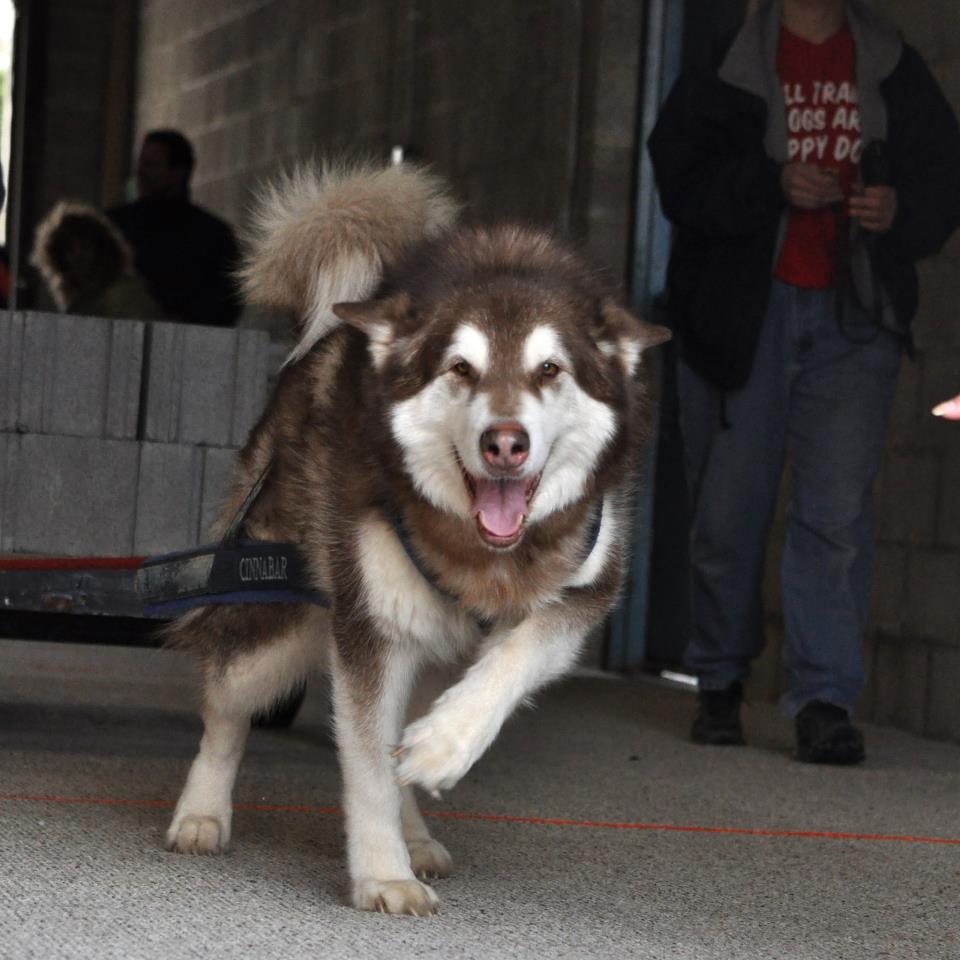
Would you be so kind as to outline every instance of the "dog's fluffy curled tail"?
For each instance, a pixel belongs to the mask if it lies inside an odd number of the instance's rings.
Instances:
[[[451,227],[459,210],[441,179],[416,166],[330,165],[303,166],[266,187],[258,197],[252,214],[245,260],[239,274],[249,302],[293,312],[300,324],[299,339],[287,362],[296,361],[341,321],[330,310],[336,302],[363,300],[372,294],[384,272],[406,249]]]

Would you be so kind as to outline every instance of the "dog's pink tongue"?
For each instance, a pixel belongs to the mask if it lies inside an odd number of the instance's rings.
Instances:
[[[516,534],[522,524],[526,509],[525,480],[494,480],[475,477],[474,484],[476,493],[472,513],[480,518],[480,522],[487,531],[497,537],[509,537]]]

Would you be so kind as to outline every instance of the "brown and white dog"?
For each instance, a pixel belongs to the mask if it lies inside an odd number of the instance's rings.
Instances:
[[[420,916],[436,912],[438,897],[422,880],[449,875],[451,856],[428,832],[415,804],[414,785],[433,793],[453,787],[491,744],[510,712],[537,689],[571,668],[588,632],[604,618],[618,595],[628,539],[630,482],[644,406],[641,352],[669,336],[608,299],[578,255],[543,233],[515,226],[457,227],[457,209],[438,179],[417,168],[303,170],[263,196],[243,280],[251,300],[293,311],[302,331],[266,411],[241,452],[225,524],[270,461],[274,466],[248,517],[250,536],[300,544],[316,587],[331,597],[331,607],[253,604],[201,608],[173,626],[173,642],[197,652],[204,666],[204,736],[166,837],[169,849],[214,854],[230,842],[232,789],[252,714],[281,698],[317,664],[329,668],[342,773],[352,899],[357,908]],[[437,678],[456,677],[446,690]]]

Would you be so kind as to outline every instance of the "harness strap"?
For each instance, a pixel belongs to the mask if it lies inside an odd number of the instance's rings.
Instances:
[[[200,606],[248,603],[309,603],[329,608],[331,599],[312,585],[304,556],[295,544],[249,539],[244,537],[246,517],[261,492],[274,464],[272,459],[261,472],[231,520],[220,542],[147,559],[136,573],[135,586],[144,604],[143,613],[147,617],[172,616]]]
[[[387,511],[392,528],[408,558],[423,578],[436,590],[449,599],[458,600],[455,596],[441,587],[436,577],[431,574],[425,567],[414,549],[407,529],[400,512],[396,509]]]
[[[394,509],[387,511],[393,530],[411,562],[423,578],[438,592],[449,599],[459,602],[459,598],[441,586],[437,578],[426,569],[413,547],[408,531],[398,510]],[[586,549],[581,563],[586,563],[595,548],[598,541],[603,520],[603,498],[601,497],[590,523],[586,544]]]
[[[598,541],[603,520],[603,511],[604,499],[602,496],[590,525],[587,543],[587,547],[583,562],[584,564],[589,559],[595,548]]]
[[[271,460],[261,473],[235,514],[220,542],[145,560],[136,575],[136,587],[143,601],[145,616],[173,615],[199,606],[246,603],[311,603],[329,608],[330,598],[312,586],[306,560],[297,545],[242,538],[245,519],[260,493],[273,466]],[[443,588],[436,577],[427,570],[414,548],[399,509],[385,509],[395,534],[412,564],[427,583],[445,597],[459,603],[459,598]],[[602,497],[589,525],[583,564],[589,559],[598,541],[603,518]],[[479,615],[476,620],[484,630],[491,624]]]
[[[189,550],[147,559],[136,575],[136,588],[143,601],[145,616],[173,615],[199,606],[243,603],[309,603],[325,607],[330,607],[330,599],[312,585],[304,556],[294,544],[242,539],[230,544],[210,544]]]
[[[243,525],[251,508],[262,490],[268,476],[272,470],[274,463],[272,458],[261,473],[236,512],[222,538],[222,545],[228,545],[237,543],[242,533]]]

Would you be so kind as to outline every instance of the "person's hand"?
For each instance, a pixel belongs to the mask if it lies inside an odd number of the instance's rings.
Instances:
[[[849,202],[850,215],[857,220],[864,229],[878,233],[886,233],[891,228],[897,212],[897,191],[889,186],[858,187]]]
[[[811,164],[795,161],[785,165],[781,174],[781,185],[785,196],[792,207],[802,210],[816,210],[844,200],[836,172]]]
[[[960,420],[960,395],[939,404],[932,410],[933,415],[951,420]]]

